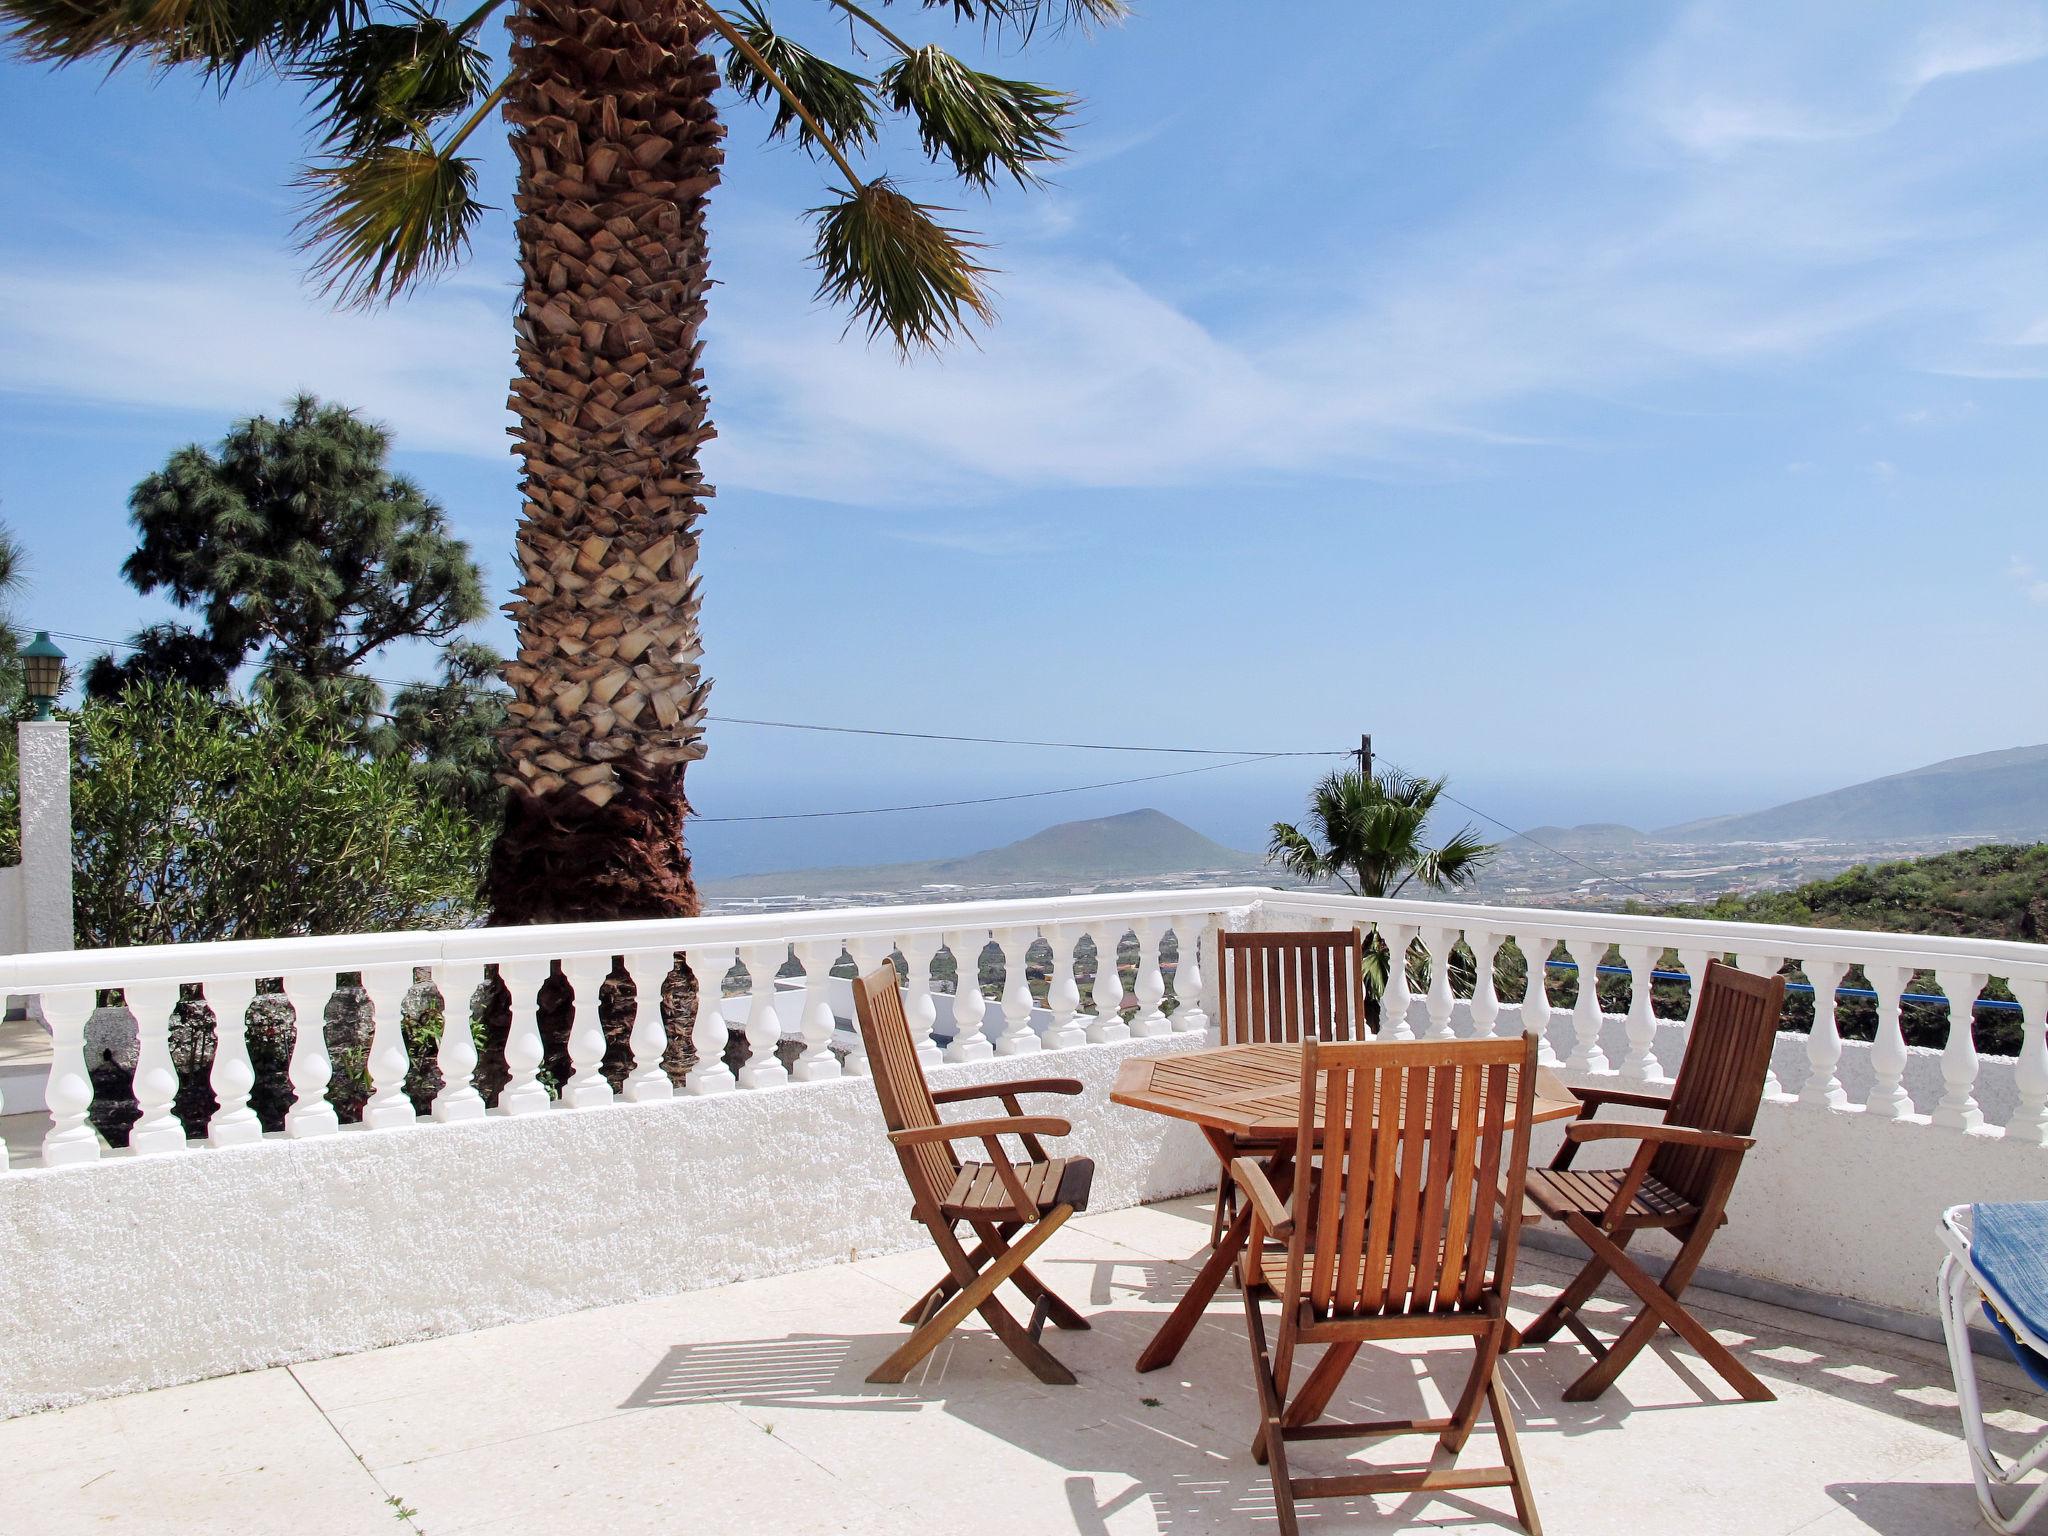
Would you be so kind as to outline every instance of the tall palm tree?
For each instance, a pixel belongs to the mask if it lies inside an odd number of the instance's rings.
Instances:
[[[887,60],[872,76],[822,57],[779,29],[758,0],[721,11],[706,0],[489,0],[444,16],[434,0],[0,0],[15,49],[32,60],[189,67],[222,88],[265,70],[308,87],[318,148],[301,179],[309,199],[303,231],[318,274],[343,303],[377,303],[459,262],[483,207],[466,142],[502,105],[517,162],[516,220],[522,284],[511,407],[523,477],[509,721],[501,736],[508,807],[489,878],[499,922],[689,915],[698,907],[683,839],[686,767],[701,756],[710,680],[701,669],[696,525],[708,495],[698,457],[712,434],[699,335],[710,284],[704,210],[723,163],[719,86],[772,113],[767,131],[821,157],[844,182],[812,213],[820,295],[847,307],[854,323],[908,351],[937,348],[992,315],[980,242],[882,175],[857,170],[892,115],[909,122],[926,157],[983,192],[1004,175],[1024,186],[1061,153],[1076,100],[1053,89],[978,70],[934,44],[909,40],[878,15],[892,0],[802,0],[820,22],[843,24],[858,56]],[[899,9],[1025,39],[1040,25],[1111,23],[1126,14],[1126,0],[900,0]],[[512,39],[507,63],[496,68],[480,29],[503,7]]]
[[[1310,793],[1306,833],[1294,824],[1275,822],[1271,828],[1267,859],[1308,882],[1336,881],[1356,896],[1397,897],[1413,880],[1434,891],[1448,891],[1468,884],[1495,851],[1468,825],[1432,848],[1425,840],[1425,827],[1445,788],[1447,780],[1418,778],[1389,769],[1373,776],[1356,769],[1328,774]]]

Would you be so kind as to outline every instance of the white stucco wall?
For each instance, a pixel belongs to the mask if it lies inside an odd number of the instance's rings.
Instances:
[[[71,950],[74,940],[69,724],[59,721],[22,721],[18,726],[22,863],[18,887],[20,948],[28,952]]]
[[[11,1173],[0,1180],[0,1417],[100,1396],[824,1264],[929,1243],[909,1218],[909,1199],[867,1078],[461,1124],[347,1131],[330,1137]],[[1214,1185],[1214,1161],[1192,1128],[1108,1104],[1107,1091],[1125,1058],[1199,1046],[1199,1037],[1181,1036],[932,1069],[934,1087],[1034,1076],[1079,1077],[1083,1096],[1027,1100],[1029,1110],[1069,1117],[1075,1132],[1059,1150],[1097,1159],[1092,1209],[1112,1208]],[[992,1099],[951,1112],[962,1119],[1000,1107]]]

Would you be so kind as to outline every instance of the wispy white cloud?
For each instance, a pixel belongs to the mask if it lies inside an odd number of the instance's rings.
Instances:
[[[2042,578],[2033,563],[2015,554],[2009,559],[2008,574],[2028,601],[2038,605],[2048,605],[2048,579]]]

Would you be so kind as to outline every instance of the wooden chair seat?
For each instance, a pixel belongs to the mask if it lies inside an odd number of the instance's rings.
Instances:
[[[1561,1221],[1571,1212],[1596,1221],[1611,1215],[1615,1200],[1629,1176],[1628,1170],[1552,1169],[1531,1170],[1526,1185],[1528,1196],[1543,1215]],[[1699,1213],[1697,1207],[1652,1175],[1643,1177],[1620,1218],[1631,1226],[1665,1228],[1689,1225]]]
[[[1094,1169],[1093,1159],[1054,1157],[1039,1162],[1013,1165],[1013,1171],[1040,1215],[1062,1204],[1079,1213],[1087,1208]],[[1013,1198],[995,1165],[984,1163],[964,1163],[940,1204],[941,1213],[957,1221],[1014,1221],[1017,1215]]]
[[[1468,1305],[1456,1294],[1444,1302],[1435,1297],[1411,1297],[1402,1304],[1358,1309],[1357,1315],[1379,1318],[1400,1317],[1451,1317],[1480,1314],[1484,1310],[1477,1300]],[[1258,1257],[1256,1270],[1248,1277],[1249,1288],[1276,1295],[1286,1295],[1289,1257],[1285,1247],[1269,1247]],[[1351,1274],[1334,1273],[1332,1283],[1344,1292],[1364,1294],[1369,1287],[1365,1265],[1353,1264]],[[1441,1242],[1433,1256],[1421,1256],[1420,1268],[1433,1269],[1441,1266],[1445,1258]],[[1353,1315],[1334,1305],[1318,1317],[1330,1321]],[[1315,1255],[1313,1249],[1307,1251],[1307,1266],[1313,1270]]]

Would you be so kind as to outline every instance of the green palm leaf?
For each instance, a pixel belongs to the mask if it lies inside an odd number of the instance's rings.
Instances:
[[[980,279],[988,272],[972,256],[982,246],[934,218],[941,210],[911,200],[882,177],[840,194],[836,203],[811,210],[819,225],[814,259],[821,272],[818,296],[851,309],[851,323],[863,323],[871,339],[887,330],[901,351],[933,349],[965,331],[971,319],[988,323],[995,313]]]
[[[474,21],[457,27],[417,5],[402,7],[411,20],[403,24],[378,22],[344,30],[314,50],[293,72],[319,88],[313,108],[325,125],[328,142],[339,154],[352,155],[411,136],[430,123],[473,105],[489,88],[489,57],[474,41]]]
[[[1072,113],[1075,99],[1042,86],[976,71],[934,45],[914,50],[884,70],[878,82],[891,108],[915,116],[925,152],[935,162],[945,157],[963,179],[986,189],[992,182],[992,166],[1007,172],[1022,185],[1035,180],[1031,167],[1055,159],[1062,146],[1061,123]]]
[[[739,12],[724,14],[775,78],[736,47],[726,55],[726,82],[748,101],[758,104],[774,101],[776,109],[769,131],[770,138],[781,137],[794,126],[799,144],[815,151],[818,140],[800,113],[798,102],[840,146],[856,148],[873,141],[879,124],[871,94],[872,80],[832,63],[776,32],[764,11],[752,0],[744,0]],[[777,89],[777,79],[788,93]]]
[[[300,225],[305,248],[316,253],[315,276],[345,304],[360,305],[388,298],[415,280],[434,275],[459,260],[467,248],[470,232],[485,206],[474,199],[475,164],[424,142],[377,146],[360,154],[339,156],[307,169],[298,180],[311,196]]]

